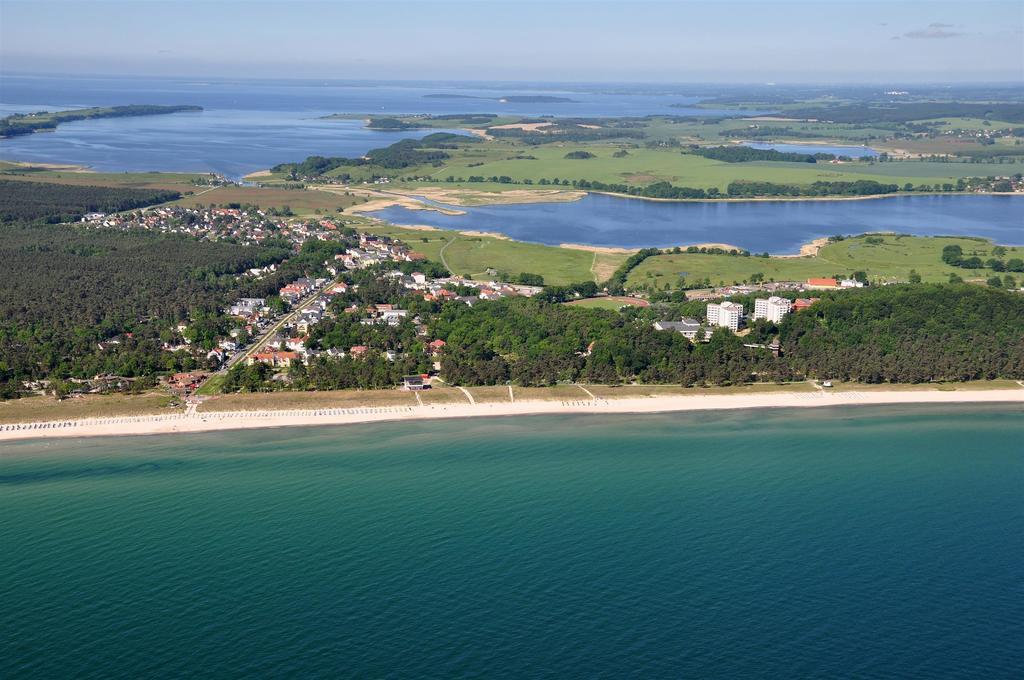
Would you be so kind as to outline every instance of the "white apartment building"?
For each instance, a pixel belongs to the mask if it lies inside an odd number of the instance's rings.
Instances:
[[[774,323],[780,323],[785,316],[791,311],[792,304],[790,300],[776,296],[772,296],[768,298],[760,298],[755,300],[753,320],[766,319]]]
[[[707,317],[709,325],[729,328],[733,332],[737,331],[744,315],[743,306],[737,303],[726,301],[721,303],[711,303],[707,305]]]

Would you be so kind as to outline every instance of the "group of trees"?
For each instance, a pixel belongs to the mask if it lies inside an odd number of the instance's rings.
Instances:
[[[747,146],[738,145],[707,147],[692,145],[684,153],[696,155],[711,159],[730,163],[760,161],[799,162],[810,163],[816,163],[820,160],[825,161],[837,160],[837,155],[829,153],[817,153],[813,154],[786,152],[782,152],[771,149],[757,149]],[[848,157],[839,157],[848,161]]]
[[[621,183],[610,183],[586,179],[542,178],[535,183],[540,186],[571,186],[577,189],[659,199],[713,199],[733,197],[810,196],[860,196],[889,194],[901,190],[897,184],[885,184],[870,180],[844,181],[819,181],[808,185],[782,184],[769,182],[735,181],[730,183],[724,195],[716,186],[707,189],[673,185],[665,180],[644,186]],[[508,176],[469,176],[468,182],[482,182],[522,184],[534,184],[533,180],[516,180]],[[463,180],[452,176],[446,180],[451,182]],[[912,185],[904,190],[913,190]]]
[[[1020,258],[1000,259],[1007,251],[1003,246],[995,246],[992,250],[992,256],[984,261],[978,256],[965,257],[961,245],[952,244],[944,247],[941,255],[942,261],[949,265],[966,269],[978,269],[987,268],[997,272],[1005,272],[1024,273],[1024,259]]]
[[[1003,291],[963,285],[903,285],[823,294],[823,299],[806,311],[790,315],[778,326],[759,321],[750,338],[759,343],[778,333],[784,353],[779,358],[762,349],[744,347],[745,340],[718,328],[707,344],[692,344],[679,334],[652,330],[649,318],[666,310],[650,309],[622,313],[552,304],[542,300],[501,300],[472,306],[446,305],[431,325],[433,333],[447,342],[442,363],[443,374],[451,384],[494,384],[509,381],[524,385],[547,385],[562,381],[608,383],[631,381],[693,385],[800,379],[807,377],[876,382],[913,382],[1024,377],[1024,298]]]
[[[818,181],[808,185],[786,184],[767,182],[743,181],[733,181],[728,185],[726,193],[731,197],[814,196],[861,196],[891,194],[900,190],[897,184],[885,184],[872,180],[858,180],[856,181]]]
[[[298,163],[285,163],[274,166],[271,171],[288,175],[293,179],[318,177],[333,170],[344,167],[376,166],[383,169],[392,170],[441,162],[451,156],[441,149],[454,148],[455,142],[464,143],[474,143],[477,139],[451,133],[433,133],[418,140],[412,139],[404,139],[389,146],[368,151],[365,157],[356,158],[311,156]]]
[[[173,191],[112,187],[90,186],[16,180],[0,180],[0,223],[23,222],[55,223],[79,220],[85,213],[98,212],[105,213],[130,210],[178,199],[182,194]]]
[[[175,327],[181,322],[189,323],[185,335],[197,349],[210,349],[231,327],[222,310],[233,299],[240,296],[266,297],[271,305],[283,306],[275,294],[281,286],[303,276],[325,276],[325,262],[358,242],[355,230],[342,227],[332,241],[308,240],[297,251],[289,240],[268,237],[261,245],[241,245],[225,241],[212,242],[178,234],[160,234],[143,230],[88,229],[66,224],[51,224],[73,212],[124,210],[178,197],[171,192],[14,181],[0,182],[0,350],[0,396],[18,396],[23,381],[87,379],[101,373],[152,380],[162,372],[197,368],[202,360],[187,352],[167,353],[163,344],[183,341]],[[276,263],[276,270],[256,279],[242,276],[242,272]]]
[[[134,231],[87,230],[63,225],[7,224],[0,227],[0,325],[0,394],[6,397],[17,396],[23,381],[45,378],[90,378],[98,374],[151,377],[165,371],[195,368],[194,358],[183,353],[167,354],[161,345],[176,338],[175,324],[190,318],[214,317],[232,296],[242,292],[240,272],[283,260],[290,253],[287,249],[204,242],[189,237]]]

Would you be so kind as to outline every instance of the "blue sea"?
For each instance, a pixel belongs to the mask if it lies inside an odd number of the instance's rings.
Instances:
[[[4,444],[0,453],[0,678],[441,678],[1014,678],[1024,664],[1024,410],[1010,406],[848,408],[606,417],[528,417]]]
[[[251,172],[312,155],[358,156],[403,138],[419,137],[434,131],[383,132],[366,130],[360,120],[321,120],[329,114],[437,114],[480,113],[572,117],[667,115],[731,116],[756,114],[764,111],[696,109],[691,106],[706,97],[673,88],[505,83],[395,82],[285,80],[43,76],[0,74],[0,116],[33,111],[134,104],[204,106],[203,112],[67,123],[52,132],[0,140],[0,159],[75,164],[101,171],[212,171],[236,178]],[[499,102],[502,97],[539,95],[572,100],[567,102]],[[436,98],[440,94],[459,98]]]

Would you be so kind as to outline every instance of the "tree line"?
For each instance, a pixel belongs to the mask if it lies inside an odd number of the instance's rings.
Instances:
[[[622,313],[552,304],[542,300],[501,300],[473,305],[446,304],[431,325],[432,334],[447,341],[441,371],[449,383],[466,385],[497,384],[509,381],[524,385],[550,385],[564,380],[599,383],[640,382],[691,385],[717,385],[812,378],[878,382],[916,382],[1024,377],[1024,297],[977,285],[928,285],[894,286],[825,293],[811,309],[790,315],[778,326],[759,321],[752,336],[757,343],[778,334],[783,350],[781,358],[761,349],[745,347],[746,340],[717,328],[708,343],[694,345],[677,333],[654,331],[649,322],[665,309],[632,310]],[[687,304],[675,311],[693,314],[704,305]]]
[[[79,220],[85,213],[98,212],[106,213],[126,211],[179,199],[182,194],[172,191],[115,187],[92,186],[0,179],[0,223],[17,222],[41,222],[53,224]]]

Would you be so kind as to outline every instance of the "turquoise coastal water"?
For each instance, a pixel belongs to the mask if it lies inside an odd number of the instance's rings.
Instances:
[[[0,445],[0,676],[9,678],[270,677],[827,677],[902,678],[1013,677],[1024,665],[1024,413],[1018,406],[754,411],[691,415],[508,418]]]

